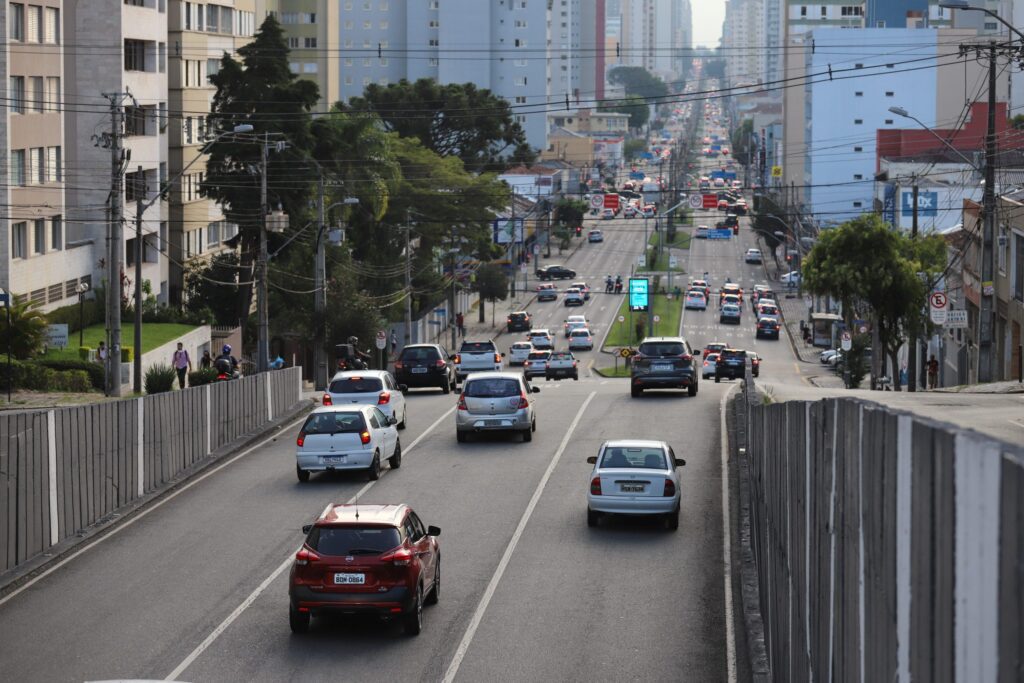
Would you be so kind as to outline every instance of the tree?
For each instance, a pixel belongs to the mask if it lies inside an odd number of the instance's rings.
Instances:
[[[1019,114],[1012,117],[1010,121],[1011,127],[1016,130],[1020,130],[1024,129],[1024,114]]]
[[[583,201],[569,198],[563,198],[558,201],[554,208],[554,218],[555,222],[567,227],[573,228],[578,225],[582,225],[583,221],[588,209],[587,203]]]
[[[635,129],[643,127],[648,121],[650,116],[650,108],[642,96],[629,96],[622,100],[607,100],[601,103],[598,107],[599,111],[620,113],[629,115],[629,126]]]
[[[531,163],[536,157],[536,151],[529,147],[523,129],[515,120],[508,101],[471,83],[441,85],[433,79],[423,78],[411,83],[405,79],[385,86],[370,84],[361,97],[352,97],[347,105],[339,102],[339,107],[346,111],[368,111],[376,113],[389,131],[417,139],[427,148],[442,156],[458,156],[470,172],[501,169],[512,163]]]
[[[184,307],[189,313],[203,317],[209,316],[212,324],[227,326],[239,324],[238,307],[239,285],[238,286],[239,260],[238,255],[232,251],[213,255],[209,262],[193,261],[186,265],[184,277],[185,298]]]
[[[751,144],[751,137],[753,134],[753,120],[748,118],[744,120],[740,126],[733,131],[731,136],[732,152],[733,156],[739,164],[744,165],[750,163],[749,155]]]
[[[627,96],[638,96],[646,100],[653,100],[667,96],[669,93],[667,85],[660,79],[641,67],[620,66],[613,69],[609,72],[608,78],[610,83],[623,86]]]
[[[44,315],[36,309],[34,303],[26,301],[22,303],[7,303],[10,307],[9,324],[7,314],[0,315],[0,354],[6,355],[9,350],[13,357],[21,360],[29,358],[39,351],[46,337],[47,327],[47,321]]]
[[[316,83],[298,79],[290,70],[288,48],[281,25],[269,15],[251,42],[237,50],[241,63],[225,53],[221,60],[219,72],[209,78],[216,89],[206,127],[213,134],[231,130],[239,124],[252,124],[254,133],[227,137],[209,144],[209,157],[201,191],[222,206],[227,220],[239,226],[238,244],[241,248],[239,295],[237,301],[237,318],[245,323],[251,309],[255,258],[258,248],[262,216],[258,206],[261,180],[258,173],[263,142],[286,141],[287,149],[270,151],[267,177],[268,205],[280,205],[293,217],[307,212],[313,172],[305,161],[313,142],[310,130],[310,112],[320,98]]]
[[[509,287],[508,278],[503,268],[498,264],[482,264],[476,273],[476,290],[480,295],[481,301],[490,301],[492,305],[492,325],[494,322],[494,305],[497,300],[506,300],[509,294]],[[484,312],[483,307],[481,303],[479,318],[479,322],[484,322]]]

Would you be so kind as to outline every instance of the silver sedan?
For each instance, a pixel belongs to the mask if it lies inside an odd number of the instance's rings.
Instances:
[[[678,529],[680,504],[680,482],[677,468],[685,465],[685,461],[676,457],[671,447],[666,442],[645,440],[617,440],[604,442],[598,455],[589,457],[586,461],[594,466],[590,478],[587,515],[588,526],[597,526],[602,516],[610,514],[660,516],[664,519],[666,527],[671,530]]]

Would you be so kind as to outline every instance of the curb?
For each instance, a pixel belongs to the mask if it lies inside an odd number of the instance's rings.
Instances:
[[[797,347],[791,330],[789,327],[783,307],[780,304],[778,307],[783,326],[786,330],[788,339],[795,358],[799,362],[811,364],[811,362],[803,359]],[[766,279],[770,282],[778,282],[770,277],[765,259],[762,259],[762,267],[765,273]],[[759,235],[756,239],[759,247],[765,247]]]
[[[290,423],[300,416],[316,407],[316,403],[312,399],[302,398],[293,407],[255,432],[242,437],[236,442],[220,448],[183,471],[161,488],[146,494],[140,498],[110,513],[96,522],[20,565],[0,574],[0,597],[22,584],[75,551],[79,546],[96,541],[119,527],[122,523],[173,492],[192,479],[223,460],[261,441]]]

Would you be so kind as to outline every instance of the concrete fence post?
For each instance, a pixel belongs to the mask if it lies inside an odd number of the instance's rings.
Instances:
[[[137,454],[137,496],[142,497],[145,491],[145,473],[144,440],[145,429],[144,418],[144,398],[137,398],[137,438],[136,442]]]
[[[55,415],[54,411],[50,409],[47,413],[48,474],[49,530],[50,545],[55,545],[59,540],[58,497],[57,482],[56,435]]]
[[[209,456],[212,451],[211,445],[212,439],[212,418],[211,414],[212,410],[211,391],[211,385],[207,383],[204,387],[205,393],[205,409],[206,441],[206,455]]]
[[[908,415],[899,415],[897,425],[896,538],[896,641],[896,671],[898,681],[910,681],[910,634],[912,585],[911,576],[912,528],[913,465],[912,452],[913,419]]]
[[[267,419],[268,422],[273,420],[273,397],[271,383],[272,375],[269,373],[264,373],[264,382],[266,389]]]

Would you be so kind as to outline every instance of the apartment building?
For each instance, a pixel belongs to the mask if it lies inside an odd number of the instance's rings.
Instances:
[[[0,191],[5,208],[0,215],[0,287],[12,293],[17,301],[30,300],[45,311],[75,302],[79,284],[92,285],[94,265],[91,246],[80,238],[78,226],[70,226],[66,208],[64,84],[65,43],[74,42],[65,29],[66,14],[62,0],[35,0],[31,2],[0,2],[3,29],[0,55],[0,88],[4,88],[5,122],[0,131]]]
[[[257,0],[222,0],[218,3],[170,0],[168,7],[168,44],[172,47],[168,59],[168,101],[171,114],[167,125],[169,178],[172,182],[168,200],[168,296],[171,303],[181,303],[185,265],[193,258],[205,259],[226,249],[223,242],[237,235],[238,226],[227,221],[218,203],[200,196],[199,189],[205,173],[205,156],[200,150],[214,134],[206,129],[206,119],[215,90],[208,78],[218,72],[224,54],[234,56],[238,49],[250,41],[266,12],[257,15]]]
[[[291,0],[256,0],[257,28],[267,14],[273,14],[283,26],[287,36],[291,70],[299,77],[313,81],[319,86],[320,100],[316,110],[325,112],[342,98],[340,87],[343,57],[340,52],[340,36],[341,16],[344,11],[352,12],[357,7],[373,8],[387,16],[382,20],[390,26],[392,19],[397,22],[404,11],[401,0]],[[369,39],[356,41],[353,36],[351,44],[365,44],[377,48]],[[391,49],[388,42],[381,49]]]
[[[759,44],[763,43],[765,32],[765,14],[763,0],[729,0],[726,5],[726,14],[723,24],[722,47],[726,62],[725,72],[727,85],[734,86],[756,84],[765,81],[765,60],[768,51],[759,48]]]

